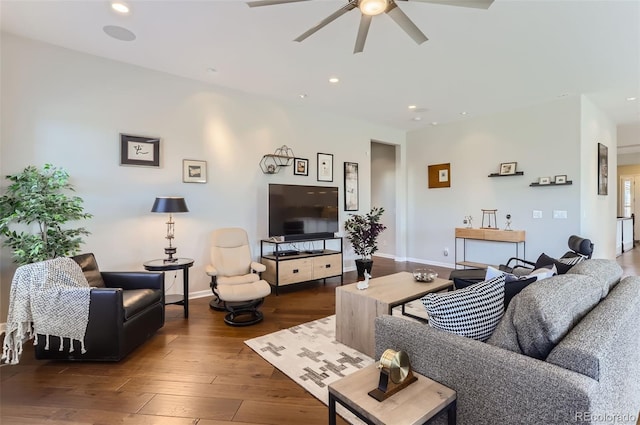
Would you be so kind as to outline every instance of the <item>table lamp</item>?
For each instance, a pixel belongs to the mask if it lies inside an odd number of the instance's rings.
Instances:
[[[174,223],[172,215],[174,213],[181,213],[189,211],[183,197],[156,197],[155,201],[151,210],[151,212],[160,213],[169,213],[169,220],[166,222],[167,226],[167,233],[166,238],[169,242],[169,246],[165,248],[165,254],[169,255],[163,262],[176,262],[178,258],[173,258],[173,254],[177,251],[176,247],[172,246],[172,240],[174,237]]]

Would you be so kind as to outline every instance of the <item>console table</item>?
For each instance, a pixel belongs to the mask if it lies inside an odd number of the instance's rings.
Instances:
[[[268,239],[261,240],[261,263],[266,266],[266,270],[260,276],[274,287],[276,295],[280,286],[322,279],[326,282],[326,278],[339,276],[343,284],[343,262],[342,237],[292,241],[275,241]],[[283,256],[281,247],[288,245],[297,248]],[[336,249],[327,249],[327,241],[334,241],[334,245],[338,245]],[[308,247],[321,243],[321,248],[315,249],[306,249]],[[267,247],[272,247],[268,252]]]
[[[455,228],[455,266],[461,266],[465,268],[469,267],[479,269],[486,269],[489,264],[471,261],[467,261],[466,256],[466,244],[468,239],[473,240],[491,242],[511,243],[515,246],[515,258],[521,258],[519,254],[520,247],[522,247],[522,257],[526,256],[526,232],[523,230],[504,230],[494,229],[472,228]],[[463,243],[462,256],[462,261],[458,261],[458,239],[462,239]]]
[[[194,264],[194,260],[189,258],[177,258],[176,261],[170,262],[160,259],[148,261],[143,264],[144,268],[149,271],[160,271],[164,272],[174,270],[183,270],[183,295],[175,294],[165,295],[165,304],[178,304],[184,306],[184,317],[187,318],[189,313],[188,308],[189,283],[188,282],[188,269]]]

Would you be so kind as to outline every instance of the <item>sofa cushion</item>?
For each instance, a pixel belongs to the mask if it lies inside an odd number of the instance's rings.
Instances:
[[[162,290],[146,289],[131,289],[129,290],[123,290],[123,299],[124,317],[125,321],[128,320],[151,305],[162,300]]]
[[[542,253],[536,261],[535,265],[535,269],[538,269],[547,266],[555,265],[557,269],[557,273],[561,275],[567,273],[571,269],[572,265],[566,264],[556,259],[549,256],[544,253]]]
[[[510,302],[513,298],[515,296],[526,287],[537,280],[537,276],[526,276],[514,279],[506,279],[510,276],[505,273],[504,300],[504,309],[506,310]],[[458,278],[454,278],[453,281],[456,290],[465,288],[478,283],[478,280],[467,280]]]
[[[585,260],[574,266],[566,273],[574,274],[578,274],[591,276],[602,281],[605,286],[604,289],[603,298],[607,294],[609,290],[619,282],[623,272],[621,266],[615,261],[604,259],[592,259],[588,260]]]
[[[601,300],[602,292],[602,282],[589,276],[573,274],[569,275],[559,275],[533,283],[521,291],[519,295],[512,300],[502,320],[489,340],[489,344],[493,345],[539,359],[545,359],[549,353],[560,340]]]
[[[82,254],[71,257],[75,262],[79,264],[86,279],[91,287],[95,287],[102,288],[106,287],[101,274],[98,267],[97,262],[93,253],[85,253],[87,254]]]
[[[610,294],[595,307],[550,353],[546,361],[561,367],[590,377],[599,381],[601,377],[607,370],[607,365],[611,360],[608,356],[620,354],[621,347],[614,345],[616,340],[614,336],[623,328],[636,322],[640,311],[639,303],[632,305],[629,300],[636,300],[640,298],[640,277],[632,276],[624,279],[613,289]],[[640,339],[636,336],[636,348]],[[632,346],[631,341],[627,341]]]
[[[504,297],[505,275],[490,280],[481,282],[456,291],[443,293],[431,293],[424,296],[421,300],[427,310],[429,317],[429,325],[434,328],[482,341],[488,339],[504,313]]]

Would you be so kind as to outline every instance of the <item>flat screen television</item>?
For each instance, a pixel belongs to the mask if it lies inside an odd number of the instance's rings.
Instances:
[[[338,230],[338,187],[332,187],[296,185],[282,184],[269,184],[269,237],[283,236],[285,240],[299,240],[332,237]]]

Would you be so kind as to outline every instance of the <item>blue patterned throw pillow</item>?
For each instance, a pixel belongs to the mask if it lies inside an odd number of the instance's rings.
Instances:
[[[485,342],[491,335],[504,314],[505,275],[501,275],[489,280],[461,289],[452,292],[427,294],[421,300],[429,315],[429,325],[436,329],[438,329]]]

